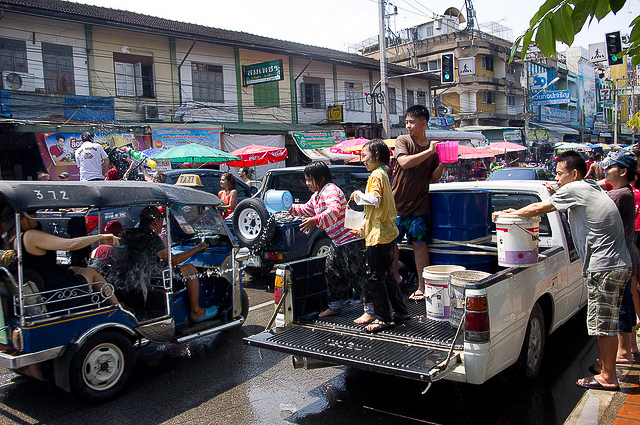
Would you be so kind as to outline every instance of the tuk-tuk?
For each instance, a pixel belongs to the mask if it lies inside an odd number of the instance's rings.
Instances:
[[[6,247],[0,254],[0,365],[16,372],[46,380],[53,379],[58,387],[90,401],[104,401],[114,397],[123,390],[131,376],[135,365],[135,350],[149,343],[179,343],[242,325],[247,317],[249,305],[247,294],[242,287],[242,257],[236,239],[229,231],[217,208],[220,204],[219,197],[193,189],[173,185],[127,181],[105,182],[59,182],[1,181],[0,186],[0,207],[9,204],[15,212],[15,233],[20,236],[20,216],[28,211],[38,210],[37,219],[44,223],[54,221],[60,226],[73,223],[76,229],[82,211],[125,206],[158,206],[163,212],[166,245],[175,253],[184,251],[202,242],[207,242],[209,246],[191,257],[188,262],[196,266],[200,283],[199,303],[202,308],[217,307],[217,315],[210,320],[196,323],[189,318],[189,304],[185,288],[179,288],[179,279],[169,256],[169,263],[162,266],[159,273],[138,284],[144,289],[144,300],[132,309],[106,302],[125,282],[107,280],[98,292],[88,285],[46,291],[46,277],[22,267],[23,242],[21,237],[15,237],[15,247]],[[58,251],[58,262],[85,262],[90,260]],[[119,261],[108,262],[101,267],[119,268]]]

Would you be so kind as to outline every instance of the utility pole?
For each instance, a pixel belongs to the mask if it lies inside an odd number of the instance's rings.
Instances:
[[[530,153],[531,147],[528,140],[529,134],[529,124],[530,126],[529,119],[529,78],[528,61],[525,57],[524,64],[525,83],[524,102],[524,141],[526,146]]]
[[[615,87],[614,106],[613,110],[614,116],[614,144],[618,144],[618,80],[616,77],[615,82]]]
[[[390,126],[390,116],[388,106],[388,95],[389,89],[387,67],[386,40],[386,0],[379,0],[379,38],[380,60],[381,87],[382,97],[382,110],[383,138],[387,138],[391,137]]]

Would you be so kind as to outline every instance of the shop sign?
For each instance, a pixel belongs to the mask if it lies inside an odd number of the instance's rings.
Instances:
[[[243,85],[246,86],[261,83],[275,81],[284,80],[283,60],[278,60],[243,66],[242,65]]]
[[[521,140],[521,131],[519,130],[505,130],[504,129],[503,134],[504,141],[513,142],[520,142]]]
[[[157,149],[168,149],[179,145],[193,143],[199,144],[217,149],[221,149],[221,141],[220,143],[222,129],[213,127],[209,128],[193,128],[161,127],[152,128],[153,147]]]
[[[565,124],[570,122],[570,111],[546,106],[540,106],[540,121],[543,122],[552,123]]]
[[[333,105],[328,107],[328,121],[334,123],[338,123],[343,121],[343,105]]]
[[[541,91],[532,95],[531,98],[532,104],[537,105],[560,104],[570,103],[570,90],[556,90],[554,91]]]
[[[346,134],[344,130],[338,130],[334,131],[304,132],[292,132],[293,138],[297,141],[300,148],[303,149],[314,149],[329,148],[333,146],[337,143],[346,140]]]

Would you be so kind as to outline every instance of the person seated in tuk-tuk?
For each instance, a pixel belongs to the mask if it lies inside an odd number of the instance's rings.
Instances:
[[[164,216],[157,206],[147,206],[141,211],[139,227],[121,230],[121,245],[128,257],[139,263],[136,267],[140,269],[145,269],[140,264],[146,264],[150,267],[160,259],[165,263],[169,263],[169,251],[159,235],[163,228]],[[196,253],[208,248],[208,244],[203,242],[184,252],[177,254],[171,254],[172,265],[178,265],[179,272],[185,280],[190,309],[190,317],[193,323],[197,323],[212,319],[217,313],[217,307],[202,308],[199,304],[199,293],[200,283],[195,265],[183,263]]]
[[[24,268],[35,271],[42,277],[44,288],[39,289],[49,291],[82,285],[90,285],[94,292],[100,292],[107,280],[91,267],[69,267],[57,263],[57,250],[79,250],[97,242],[101,242],[113,245],[118,245],[118,238],[111,234],[101,234],[71,238],[63,238],[43,232],[39,223],[36,218],[37,211],[22,212],[20,219],[21,236],[23,245],[22,256],[22,264]],[[2,219],[6,226],[5,247],[11,246],[15,248],[15,215],[12,206],[6,205],[2,211]],[[111,304],[119,304],[116,296],[112,293],[108,299]]]

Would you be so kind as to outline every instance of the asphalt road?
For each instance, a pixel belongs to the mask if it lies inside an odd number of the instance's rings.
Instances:
[[[273,311],[271,280],[249,280],[246,285],[252,307],[247,321],[243,327],[232,332],[199,339],[183,345],[150,346],[138,352],[136,370],[131,385],[120,398],[100,405],[91,405],[80,401],[52,385],[19,376],[0,368],[0,424],[154,424],[158,423],[177,424],[368,424],[562,424],[584,393],[573,382],[588,373],[587,368],[596,358],[595,341],[585,335],[584,315],[580,315],[549,337],[541,376],[530,386],[511,385],[504,377],[497,377],[481,386],[475,386],[443,381],[434,384],[425,395],[421,394],[425,387],[424,383],[343,367],[333,367],[306,371],[292,369],[290,356],[243,345],[241,338],[262,331]]]

